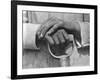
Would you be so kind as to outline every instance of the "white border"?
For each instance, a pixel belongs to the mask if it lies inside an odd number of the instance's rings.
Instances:
[[[65,8],[51,7],[35,6],[30,6],[18,5],[17,8],[17,42],[18,40],[17,49],[17,56],[18,54],[17,59],[17,75],[37,74],[53,73],[68,72],[72,72],[87,71],[93,71],[94,69],[94,10],[90,9],[92,10],[88,9],[84,9],[72,8]],[[82,67],[84,66],[78,67],[65,67],[61,68],[63,67],[57,68],[44,68],[40,69],[42,68],[36,69],[22,69],[22,34],[21,36],[22,32],[22,10],[26,10],[39,11],[47,11],[51,12],[49,11],[58,12],[69,12],[73,13],[71,12],[76,13],[90,13],[90,54],[91,52],[90,57],[90,66],[86,66]]]

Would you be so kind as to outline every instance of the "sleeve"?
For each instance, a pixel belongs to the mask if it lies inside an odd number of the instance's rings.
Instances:
[[[36,33],[39,28],[40,28],[40,24],[35,24],[27,23],[23,23],[23,48],[26,49],[33,49],[38,50],[39,49],[36,44]]]
[[[78,48],[85,46],[88,46],[90,43],[90,24],[87,22],[79,22],[80,27],[81,31],[81,43],[77,42],[79,41],[76,42],[78,46]]]

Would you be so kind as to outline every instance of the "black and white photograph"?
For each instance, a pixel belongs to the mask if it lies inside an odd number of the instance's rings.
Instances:
[[[96,59],[97,52],[95,51],[96,41],[95,32],[96,28],[96,24],[95,19],[96,19],[95,14],[96,16],[95,8],[96,10],[95,6],[89,7],[90,6],[85,7],[85,4],[83,8],[79,7],[71,7],[66,5],[68,4],[63,4],[67,6],[65,7],[60,7],[54,6],[59,4],[56,3],[53,6],[49,4],[54,4],[52,3],[48,4],[48,6],[42,4],[47,4],[45,3],[36,3],[34,2],[29,4],[22,2],[25,5],[23,5],[19,2],[16,4],[21,4],[16,6],[17,8],[17,12],[16,10],[12,9],[13,10],[13,14],[17,14],[15,22],[17,22],[16,25],[13,22],[13,26],[15,25],[17,30],[15,34],[16,36],[17,34],[17,38],[13,39],[14,40],[16,39],[17,50],[14,51],[17,51],[14,57],[16,57],[15,63],[17,68],[15,71],[17,71],[17,74],[12,71],[12,73],[13,73],[20,76],[21,75],[30,75],[34,77],[40,75],[42,75],[42,77],[47,77],[43,76],[47,74],[53,75],[58,74],[59,77],[61,75],[58,73],[61,73],[65,75],[72,75],[77,74],[77,72],[85,74],[85,72],[88,74],[96,73]],[[15,5],[13,4],[12,8]],[[61,4],[59,3],[60,6]]]
[[[22,12],[23,20],[23,47],[22,66],[23,70],[25,68],[43,68],[58,67],[62,67],[79,66],[89,66],[90,64],[90,28],[89,30],[90,26],[90,14],[80,13],[55,12],[47,12],[29,11],[24,11]]]

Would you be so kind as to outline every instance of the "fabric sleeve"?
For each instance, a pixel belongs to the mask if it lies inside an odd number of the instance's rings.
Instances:
[[[87,22],[79,22],[80,27],[81,31],[81,42],[80,44],[77,40],[78,49],[79,48],[83,46],[88,46],[90,43],[90,24]]]

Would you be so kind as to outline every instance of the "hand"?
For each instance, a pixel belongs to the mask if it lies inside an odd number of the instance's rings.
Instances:
[[[37,31],[37,35],[39,39],[41,39],[45,37],[46,33],[48,33],[48,35],[52,35],[54,33],[59,29],[63,29],[69,34],[73,34],[76,41],[77,39],[81,44],[81,38],[80,27],[78,23],[79,22],[65,22],[62,20],[55,18],[51,18],[49,19],[41,25],[40,29]]]
[[[67,34],[67,33],[64,29],[60,29],[56,31],[56,32],[51,35],[47,34],[49,33],[49,31],[46,33],[45,38],[48,42],[49,44],[49,48],[53,55],[57,56],[68,55],[70,50],[72,51],[71,48],[72,50],[73,42],[73,35]]]
[[[64,43],[66,43],[64,42],[70,40],[70,38],[66,31],[63,29],[59,29],[61,30],[58,30],[54,33],[51,35],[49,33],[51,30],[46,33],[45,37],[48,42],[52,45],[58,45]]]

